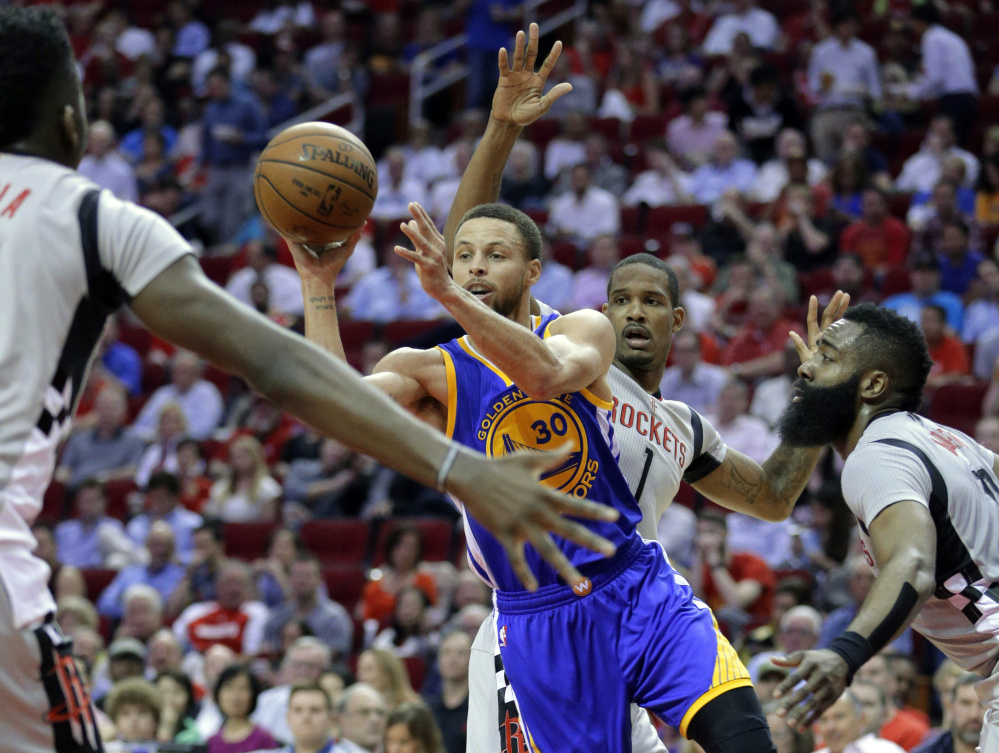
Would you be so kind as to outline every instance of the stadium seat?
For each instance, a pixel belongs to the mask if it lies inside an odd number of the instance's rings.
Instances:
[[[622,128],[621,121],[617,118],[592,118],[590,122],[590,127],[593,132],[601,134],[610,142],[620,143],[622,135]]]
[[[576,270],[580,268],[580,257],[582,256],[574,244],[567,242],[557,242],[552,244],[551,251],[551,258],[572,270]]]
[[[548,216],[548,211],[541,209],[530,209],[524,211],[539,227],[543,229],[547,222]]]
[[[801,300],[808,300],[809,296],[817,293],[822,290],[826,290],[832,288],[835,284],[831,269],[820,269],[810,272],[804,272],[800,273],[798,278],[801,296]]]
[[[640,233],[639,220],[639,211],[637,207],[621,207],[620,211],[621,229],[622,234],[627,235],[634,235]]]
[[[370,534],[370,526],[366,521],[347,519],[313,520],[304,524],[300,532],[301,538],[305,546],[325,565],[333,563],[362,563],[367,553]]]
[[[888,200],[890,214],[904,221],[910,207],[912,199],[912,194],[908,193],[894,193],[889,195]]]
[[[85,569],[81,571],[84,580],[88,599],[92,602],[96,602],[99,596],[117,575],[117,571],[110,569]]]
[[[213,365],[210,364],[206,366],[203,376],[203,378],[215,385],[224,398],[228,394],[232,378],[230,375]]]
[[[66,488],[61,482],[53,480],[49,485],[44,494],[42,508],[38,516],[38,520],[42,522],[53,523],[59,522],[69,512],[65,510],[66,500]]]
[[[666,128],[668,121],[666,114],[657,114],[655,115],[638,115],[632,123],[629,135],[629,141],[640,145],[647,141],[657,139],[661,139],[665,138]]]
[[[881,293],[885,297],[899,293],[908,292],[911,288],[911,279],[910,270],[905,265],[899,265],[889,268],[882,282],[881,289]]]
[[[232,257],[228,256],[209,256],[199,258],[199,263],[207,277],[221,287],[225,287],[231,273],[233,262]]]
[[[451,552],[451,545],[454,535],[455,527],[451,520],[444,518],[428,518],[405,518],[388,520],[380,528],[372,562],[373,566],[377,566],[385,562],[385,542],[388,535],[392,530],[401,526],[410,526],[419,529],[423,536],[423,561],[434,562],[447,560]]]
[[[419,320],[400,320],[387,323],[383,331],[383,336],[392,349],[441,326],[444,322],[440,320],[429,320],[425,321]]]
[[[135,349],[139,356],[144,359],[149,349],[151,337],[150,332],[143,327],[124,325],[119,325],[119,341]]]
[[[708,218],[708,211],[706,206],[697,204],[665,206],[651,208],[649,212],[647,231],[648,235],[661,236],[668,235],[673,224],[680,222],[688,223],[699,229],[705,224]]]
[[[645,246],[646,241],[643,236],[623,236],[619,242],[620,257],[622,258],[646,251]]]
[[[684,506],[691,509],[695,509],[696,493],[692,486],[686,482],[681,482],[673,502]]]
[[[374,327],[372,323],[364,321],[345,320],[340,323],[340,333],[342,342],[345,350],[356,350],[362,348],[365,343],[373,338],[374,334]]]
[[[528,126],[528,138],[538,149],[540,153],[543,153],[549,142],[559,135],[560,129],[560,125],[557,120],[541,118]]]
[[[929,418],[934,421],[953,428],[973,436],[975,425],[982,415],[982,405],[985,393],[988,388],[988,382],[979,381],[967,384],[947,384],[936,389],[929,401]]]
[[[226,523],[223,528],[224,549],[227,556],[248,561],[252,561],[266,556],[268,540],[274,530],[278,527],[278,523],[262,522],[248,522],[246,523]]]
[[[425,660],[417,656],[411,656],[402,659],[407,671],[411,685],[416,692],[420,693],[427,671],[427,666]]]
[[[359,563],[342,563],[340,564],[324,565],[322,570],[323,578],[329,597],[340,604],[352,615],[360,598],[367,580],[366,569]],[[355,633],[360,629],[363,635],[363,626],[355,625]],[[356,641],[358,636],[354,635]]]
[[[107,501],[107,514],[111,517],[124,521],[128,516],[129,511],[128,502],[129,495],[138,490],[138,486],[132,478],[109,480],[105,485],[105,493]]]

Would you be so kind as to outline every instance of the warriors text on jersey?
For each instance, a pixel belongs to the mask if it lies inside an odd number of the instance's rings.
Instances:
[[[59,442],[67,434],[72,413],[86,378],[87,368],[108,314],[137,294],[162,271],[192,249],[166,221],[151,212],[117,199],[70,169],[47,160],[4,153],[0,155],[0,578],[11,597],[15,626],[24,627],[43,618],[56,608],[47,589],[49,567],[31,554],[35,544],[30,527],[41,508],[43,494],[51,478]]]
[[[866,429],[855,450],[847,458],[841,478],[845,500],[858,519],[869,565],[877,568],[867,530],[879,513],[896,502],[913,501],[927,505],[936,529],[935,595],[923,606],[912,626],[932,641],[959,666],[986,677],[993,672],[999,653],[999,483],[994,472],[994,455],[966,435],[911,413],[899,412],[876,417]]]

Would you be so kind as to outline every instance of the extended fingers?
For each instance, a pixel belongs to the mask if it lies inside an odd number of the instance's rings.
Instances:
[[[554,67],[560,55],[562,49],[562,45],[561,41],[556,41],[541,67],[539,74],[543,86],[547,79],[551,71]]]
[[[533,71],[537,59],[539,38],[539,29],[537,23],[531,23],[529,27],[528,40],[524,62],[524,68],[529,71]]]
[[[562,82],[551,89],[541,100],[541,106],[546,113],[556,100],[572,91],[572,85],[567,82]]]
[[[509,75],[511,71],[509,64],[509,56],[505,47],[499,50],[498,61],[499,74],[501,78]]]
[[[808,346],[796,332],[792,331],[788,333],[793,342],[798,356],[803,364],[811,358],[811,352]]]
[[[612,556],[616,551],[615,546],[608,540],[598,535],[581,524],[557,514],[545,515],[540,524],[544,529],[578,545],[606,556]]]
[[[547,532],[542,529],[531,526],[533,530],[529,532],[529,538],[532,545],[541,557],[554,567],[565,581],[571,585],[576,585],[584,580],[583,576],[572,564],[561,549],[556,545]]]
[[[525,35],[523,31],[518,31],[515,38],[515,46],[513,56],[512,71],[521,71],[524,67],[525,43]]]
[[[809,299],[807,315],[807,332],[809,340],[809,344],[814,348],[821,334],[821,330],[819,326],[818,311],[818,301],[816,296],[812,295]]]
[[[537,589],[538,585],[537,581],[527,563],[524,550],[524,542],[515,540],[502,541],[512,568],[521,582],[528,591],[533,591]]]

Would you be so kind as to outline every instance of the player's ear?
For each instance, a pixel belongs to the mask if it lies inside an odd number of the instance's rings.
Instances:
[[[686,317],[686,313],[683,307],[678,306],[673,309],[673,315],[672,332],[675,333],[681,329]]]
[[[533,286],[539,280],[541,272],[541,264],[539,259],[529,259],[527,265],[527,271],[526,284],[529,286]]]
[[[860,396],[867,402],[880,402],[886,398],[891,387],[889,375],[882,370],[873,370],[868,372],[861,378],[860,387]]]
[[[601,313],[606,314],[608,310],[608,303],[604,302],[601,306]]]
[[[72,153],[77,153],[82,151],[80,142],[83,137],[80,131],[78,121],[78,116],[74,107],[70,104],[66,104],[63,109],[62,116],[62,124],[63,136]]]

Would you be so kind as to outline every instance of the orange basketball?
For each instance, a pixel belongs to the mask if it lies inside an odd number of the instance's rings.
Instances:
[[[255,198],[262,215],[275,230],[294,241],[312,246],[321,246],[342,241],[365,224],[378,191],[377,165],[363,142],[344,128],[326,122],[308,122],[287,128],[272,139],[260,155],[254,178]]]

